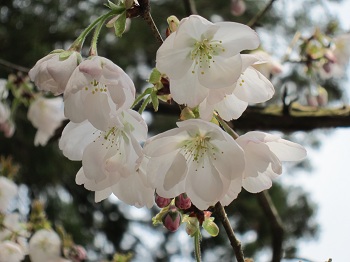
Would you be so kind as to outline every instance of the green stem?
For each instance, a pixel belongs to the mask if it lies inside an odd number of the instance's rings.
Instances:
[[[215,116],[215,117],[227,133],[233,137],[235,139],[236,139],[240,136],[225,122],[227,121],[225,121],[218,115]]]
[[[149,95],[143,102],[139,110],[138,109],[139,114],[142,114],[146,107],[149,103],[151,100],[151,96]]]
[[[69,49],[69,50],[76,51],[80,51],[87,35],[102,21],[104,21],[109,17],[116,13],[116,11],[115,10],[111,10],[106,14],[102,15],[99,17],[88,26],[79,36],[73,43]]]
[[[141,94],[136,98],[132,106],[131,105],[131,109],[135,107],[144,97],[152,92],[153,88],[154,87],[149,87],[151,88],[148,88]]]
[[[201,258],[200,243],[200,230],[198,229],[194,236],[194,242],[195,252],[195,256],[196,262],[201,262]]]

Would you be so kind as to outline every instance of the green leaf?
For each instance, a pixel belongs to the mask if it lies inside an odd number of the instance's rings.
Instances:
[[[120,14],[120,15],[117,19],[114,24],[115,32],[116,36],[121,37],[125,30],[126,26],[126,11]]]
[[[158,111],[159,103],[158,97],[156,93],[157,92],[153,92],[149,95],[151,96],[151,100],[153,105],[154,111],[156,112]]]

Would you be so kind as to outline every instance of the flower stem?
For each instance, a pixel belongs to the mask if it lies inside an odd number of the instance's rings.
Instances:
[[[201,257],[200,244],[201,234],[199,228],[198,229],[194,236],[194,242],[195,252],[195,256],[196,262],[200,262],[201,261]]]
[[[230,135],[235,139],[236,139],[240,136],[226,123],[227,122],[223,120],[219,115],[215,115],[215,117],[226,132]]]
[[[149,87],[151,88],[148,88],[141,94],[136,98],[132,106],[131,105],[131,109],[135,107],[144,97],[152,92],[153,88],[154,87]]]
[[[97,43],[99,35],[103,25],[104,25],[106,21],[109,17],[113,15],[113,14],[106,13],[101,19],[97,25],[93,34],[93,36],[92,38],[90,52],[89,52],[91,56],[94,56],[98,54],[97,51]]]
[[[103,20],[105,21],[108,17],[112,16],[115,12],[115,10],[111,10],[106,14],[102,15],[99,17],[88,26],[79,36],[73,43],[69,49],[69,50],[74,51],[80,51],[82,47],[86,37],[96,26],[97,25]]]
[[[223,225],[229,239],[232,247],[235,253],[236,258],[238,262],[244,262],[244,256],[243,251],[241,246],[241,242],[237,239],[231,226],[226,213],[223,207],[219,201],[215,206],[215,214],[216,212],[218,218],[221,222]]]
[[[151,100],[151,96],[149,95],[143,102],[139,110],[138,109],[139,114],[142,114],[146,107],[149,103]]]

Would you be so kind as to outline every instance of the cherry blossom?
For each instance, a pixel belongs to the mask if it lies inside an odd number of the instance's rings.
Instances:
[[[147,126],[140,114],[135,111],[129,109],[127,110],[119,111],[114,117],[109,124],[110,127],[103,131],[98,130],[87,121],[78,124],[70,122],[63,131],[59,145],[65,156],[72,160],[82,160],[82,168],[78,171],[76,179],[77,184],[83,184],[86,189],[96,191],[95,198],[97,202],[103,200],[113,193],[119,198],[126,203],[140,207],[146,205],[150,208],[153,204],[153,194],[154,190],[149,186],[141,164],[143,157],[143,153],[139,142],[147,140]],[[133,185],[132,190],[129,185]]]
[[[60,257],[61,249],[61,241],[57,233],[51,230],[42,229],[34,233],[29,242],[29,255],[32,262],[38,262],[59,261]]]
[[[18,189],[17,185],[14,182],[3,176],[0,176],[0,210],[1,212],[5,212],[7,209],[11,200],[17,195]]]
[[[272,179],[276,177],[282,173],[282,166],[281,161],[300,161],[306,157],[306,152],[305,148],[298,144],[286,140],[274,135],[256,131],[252,131],[241,136],[235,141],[243,148],[245,157],[246,165],[244,172],[243,185],[244,189],[252,193],[260,192],[271,187],[272,185]]]
[[[21,246],[14,242],[7,240],[6,240],[0,243],[0,261],[13,262],[19,262],[24,260],[25,256],[25,254]]]
[[[232,93],[226,94],[227,89],[221,90],[210,90],[209,95],[199,106],[200,118],[210,121],[215,109],[224,120],[229,121],[240,117],[247,107],[249,103],[261,103],[270,99],[274,93],[274,88],[271,82],[263,75],[253,67],[254,64],[261,63],[255,55],[242,55],[242,71],[241,75],[236,83]]]
[[[252,66],[268,79],[270,79],[272,74],[273,75],[280,74],[283,70],[283,65],[272,57],[271,56],[270,54],[262,50],[256,50],[258,51],[253,51],[251,54],[258,58],[262,62],[258,63],[256,63]]]
[[[39,96],[32,102],[29,108],[27,116],[35,128],[36,127],[38,129],[34,140],[34,145],[46,145],[49,139],[54,133],[56,129],[60,126],[62,122],[65,118],[64,113],[64,106],[62,97],[58,97],[50,99]]]
[[[98,129],[105,130],[108,128],[108,124],[112,116],[117,110],[130,108],[135,98],[135,88],[133,83],[129,76],[119,67],[109,60],[105,58],[97,56],[93,56],[83,62],[76,68],[67,84],[67,87],[64,93],[65,110],[65,114],[72,122],[79,123],[87,119]]]
[[[204,210],[222,199],[227,192],[231,181],[234,181],[239,189],[241,186],[245,163],[243,151],[233,138],[226,133],[219,127],[215,124],[198,119],[192,119],[177,123],[178,127],[157,135],[149,139],[144,146],[144,152],[149,161],[147,168],[147,175],[150,182],[154,187],[160,196],[168,198],[173,198],[185,192],[197,208]]]
[[[245,25],[232,22],[226,22],[212,23],[205,19],[197,15],[182,19],[176,32],[172,33],[164,42],[157,52],[156,63],[157,69],[168,76],[170,80],[170,89],[173,99],[180,104],[186,104],[191,107],[195,107],[206,98],[210,89],[216,89],[230,87],[237,81],[241,73],[242,64],[241,57],[239,53],[243,50],[256,49],[259,45],[259,39],[256,33],[252,29]]]
[[[73,51],[55,50],[43,58],[38,61],[35,65],[29,72],[29,76],[31,80],[35,82],[35,84],[40,90],[52,92],[55,96],[63,93],[66,87],[68,81],[74,70],[80,62],[81,58],[80,53]]]

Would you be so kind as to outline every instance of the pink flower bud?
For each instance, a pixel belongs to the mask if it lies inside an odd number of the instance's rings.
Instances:
[[[244,1],[242,0],[232,0],[231,3],[231,11],[232,15],[236,16],[240,16],[244,13],[246,9],[246,5]]]
[[[160,196],[157,194],[155,194],[155,201],[158,207],[163,208],[169,205],[171,201],[172,200],[168,198],[164,198]]]
[[[180,194],[177,198],[176,196],[175,203],[176,207],[178,207],[180,209],[185,210],[191,207],[191,202],[190,198],[188,198],[186,193],[184,193]]]
[[[163,217],[162,219],[164,227],[168,229],[169,231],[174,232],[178,229],[181,223],[182,219],[181,213],[178,210],[175,206],[171,206],[168,211]]]

